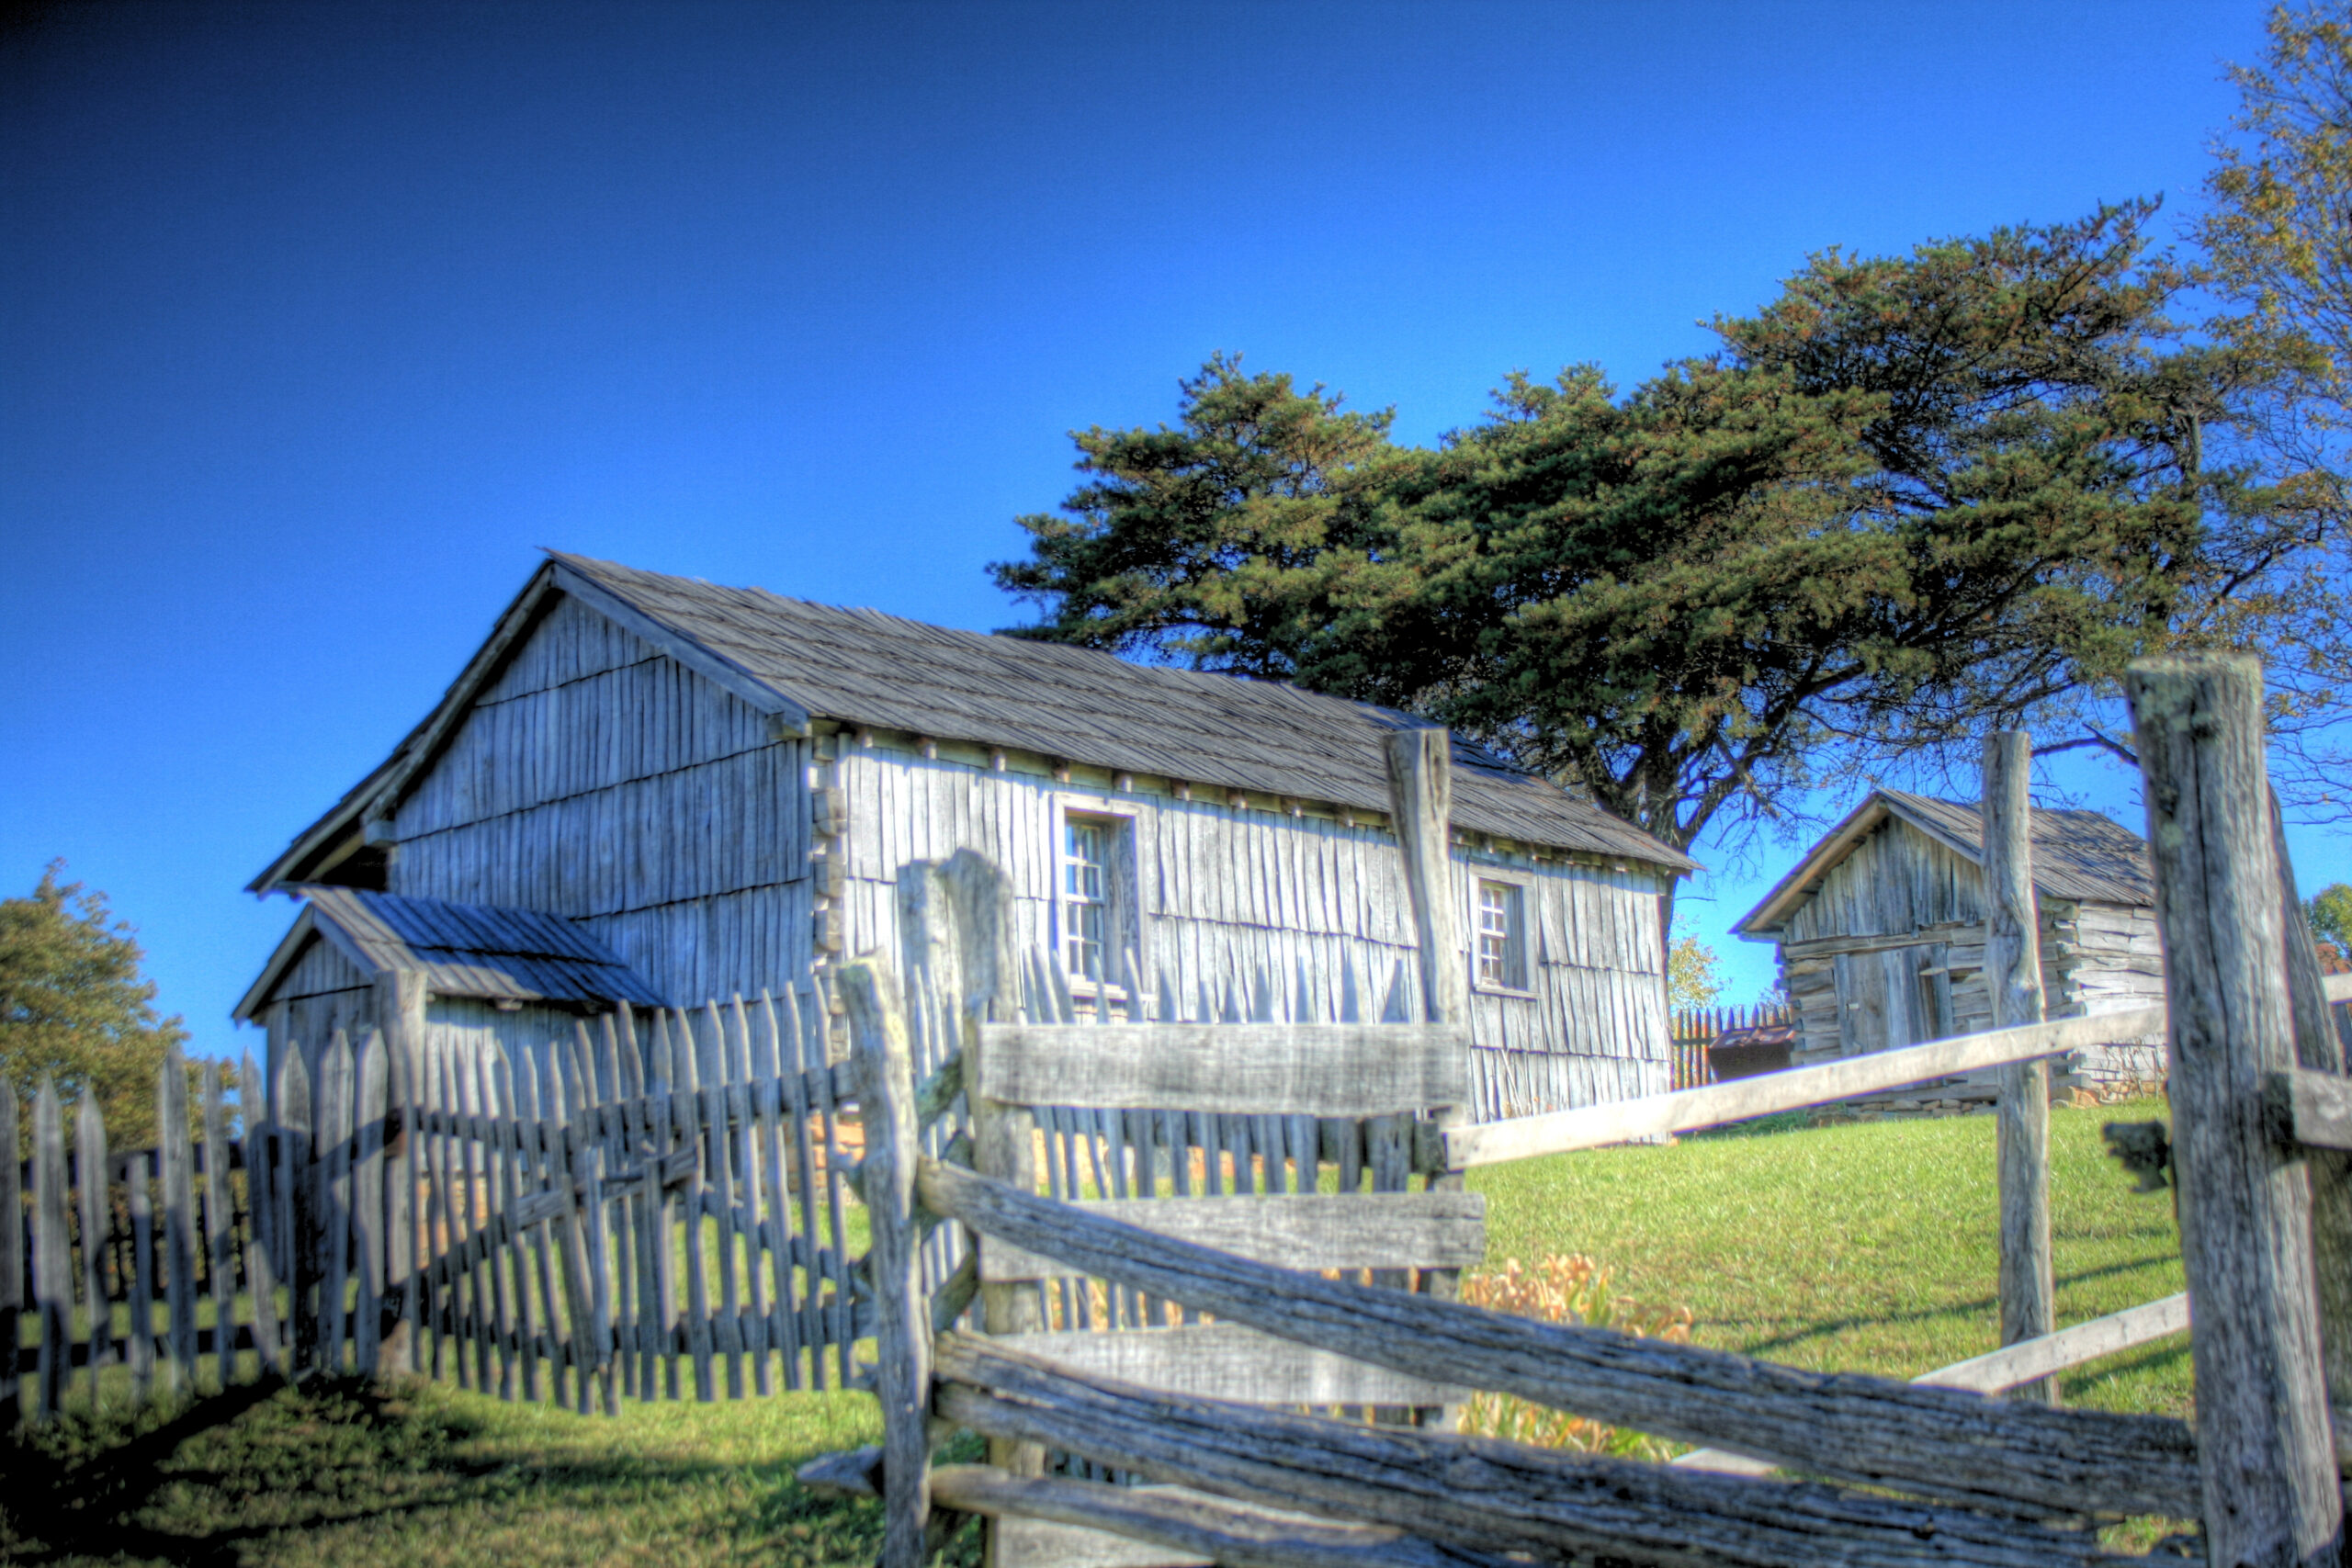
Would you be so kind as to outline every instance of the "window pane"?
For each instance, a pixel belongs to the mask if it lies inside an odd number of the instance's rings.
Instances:
[[[1070,978],[1101,983],[1105,977],[1105,946],[1109,933],[1107,863],[1114,830],[1100,823],[1066,818],[1063,865],[1063,903],[1064,965]]]

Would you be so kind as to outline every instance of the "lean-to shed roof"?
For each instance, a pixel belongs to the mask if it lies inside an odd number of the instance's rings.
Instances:
[[[298,886],[288,889],[305,899],[305,908],[232,1016],[246,1021],[266,1004],[277,984],[313,935],[327,941],[369,976],[405,971],[421,973],[430,995],[520,1002],[628,1002],[634,1006],[667,1006],[660,993],[594,938],[569,920],[537,911],[471,905],[333,886]]]
[[[2134,906],[2153,906],[2154,886],[2144,840],[2100,812],[2035,808],[2030,817],[2033,877],[2039,894],[2051,897]],[[1825,876],[1871,832],[1892,818],[1902,820],[1972,863],[1982,865],[1982,821],[1977,806],[1895,790],[1880,790],[1871,795],[1817,843],[1765,899],[1733,929],[1738,935],[1770,941]]]
[[[398,795],[429,762],[481,683],[491,679],[552,592],[575,596],[787,726],[820,718],[1032,752],[1114,770],[1385,812],[1388,804],[1383,736],[1423,722],[1403,713],[1275,683],[1131,662],[1100,651],[940,627],[868,609],[835,607],[554,552],[440,708],[376,772],[253,884],[257,892],[309,874],[323,844]],[[1453,825],[1525,843],[1634,860],[1685,873],[1696,863],[1594,805],[1457,738],[1454,746]]]

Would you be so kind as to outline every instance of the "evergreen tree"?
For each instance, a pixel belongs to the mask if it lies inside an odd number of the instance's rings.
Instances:
[[[153,1005],[156,987],[141,976],[143,953],[128,924],[113,919],[104,894],[59,881],[62,862],[50,863],[30,897],[0,900],[0,1068],[26,1105],[43,1077],[53,1076],[68,1105],[94,1095],[106,1119],[110,1145],[119,1149],[151,1145],[155,1141],[156,1073],[170,1044],[186,1042],[187,1032],[177,1016],[159,1019]]]
[[[1815,785],[1973,765],[1978,736],[2018,724],[2057,741],[2109,734],[2116,678],[2129,658],[2185,641],[2271,646],[2291,630],[2265,594],[2297,560],[2298,536],[2246,467],[2216,460],[2220,438],[2277,379],[2259,353],[2200,342],[2166,314],[2189,276],[2149,244],[2144,201],[2067,223],[1935,243],[1894,259],[1818,255],[1758,314],[1713,323],[1722,346],[1619,395],[1594,368],[1572,368],[1549,385],[1511,377],[1487,419],[1425,449],[1390,443],[1387,415],[1346,414],[1337,397],[1217,358],[1183,387],[1179,427],[1080,435],[1084,484],[1056,515],[1024,517],[1032,558],[993,568],[998,582],[1046,612],[1025,634],[1262,675],[1414,710],[1479,738],[1684,849],[1712,826],[1733,845],[1758,823],[1781,821]]]

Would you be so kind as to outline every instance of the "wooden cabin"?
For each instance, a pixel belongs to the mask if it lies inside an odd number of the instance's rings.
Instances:
[[[1796,1066],[1992,1028],[1983,967],[1985,935],[1981,820],[1975,806],[1883,789],[1873,794],[1816,844],[1763,901],[1734,928],[1738,936],[1777,944],[1782,986],[1797,1015]],[[2138,836],[2097,811],[2034,809],[2030,836],[2047,1016],[2086,1016],[2162,1002],[2162,958],[2146,847]],[[2070,1066],[2075,1086],[2155,1081],[2163,1076],[2161,1038],[2122,1040],[2085,1053]]]
[[[895,949],[894,878],[901,864],[972,848],[1006,868],[1030,942],[1057,958],[1082,1008],[1221,1014],[1274,995],[1322,1012],[1350,987],[1376,1008],[1393,985],[1412,988],[1412,928],[1387,813],[1384,739],[1409,716],[1269,682],[1132,663],[1102,652],[971,633],[555,554],[529,581],[433,713],[249,885],[257,894],[336,887],[562,921],[673,1005],[808,985],[847,953]],[[1694,863],[1589,803],[1458,739],[1453,749],[1454,882],[1484,1112],[1516,1113],[1661,1090],[1668,1066],[1660,897]],[[299,953],[251,1003],[292,1000]],[[528,1007],[592,1007],[598,998],[548,997]]]

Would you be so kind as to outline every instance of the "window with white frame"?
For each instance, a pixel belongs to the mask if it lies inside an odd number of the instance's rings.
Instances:
[[[1064,967],[1070,979],[1102,985],[1105,980],[1115,924],[1113,919],[1114,862],[1120,825],[1116,822],[1071,815],[1065,818],[1060,901]]]
[[[1480,877],[1476,884],[1476,974],[1481,987],[1521,990],[1528,989],[1526,924],[1526,890],[1518,883]]]

